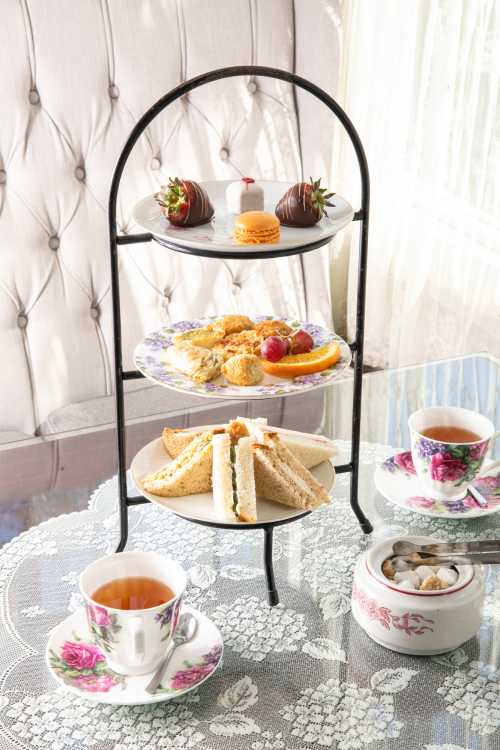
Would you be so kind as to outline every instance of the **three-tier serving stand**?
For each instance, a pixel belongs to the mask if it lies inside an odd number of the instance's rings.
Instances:
[[[240,259],[265,259],[309,252],[328,243],[332,237],[323,237],[316,241],[297,247],[273,250],[270,246],[241,254],[234,250],[220,251],[197,249],[147,233],[117,235],[116,212],[117,197],[123,171],[134,145],[152,120],[176,100],[203,85],[222,79],[239,76],[274,78],[290,83],[310,93],[326,105],[342,124],[354,148],[359,166],[361,182],[361,208],[354,213],[353,220],[360,223],[357,293],[356,330],[355,339],[349,343],[352,355],[354,373],[353,392],[351,448],[350,462],[334,467],[337,473],[351,472],[350,503],[364,533],[369,534],[373,529],[358,503],[358,485],[365,307],[369,206],[369,175],[367,161],[361,141],[349,117],[335,100],[313,83],[290,72],[262,66],[234,66],[215,70],[191,79],[173,89],[154,104],[141,118],[131,132],[120,155],[113,176],[108,204],[110,243],[114,346],[115,389],[117,429],[120,536],[117,552],[124,550],[128,537],[128,507],[150,502],[143,496],[129,496],[127,488],[126,435],[123,382],[143,377],[138,370],[123,370],[118,259],[118,246],[123,245],[155,241],[173,251],[211,258]],[[247,530],[264,529],[264,563],[269,604],[274,607],[279,601],[273,570],[273,531],[275,526],[295,521],[307,515],[308,511],[289,518],[271,522],[251,524],[232,524],[190,519],[194,523],[226,529]]]

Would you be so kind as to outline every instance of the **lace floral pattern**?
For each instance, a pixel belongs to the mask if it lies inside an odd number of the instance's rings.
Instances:
[[[305,616],[281,605],[270,609],[266,602],[251,596],[238,597],[231,605],[219,605],[212,614],[212,618],[221,630],[225,644],[243,658],[258,662],[263,661],[270,652],[280,653],[297,651],[299,642],[305,638],[307,633],[304,623]]]
[[[481,661],[477,661],[478,642],[474,639],[454,652],[429,659],[404,658],[372,643],[353,620],[350,612],[353,567],[366,542],[349,508],[349,480],[339,475],[332,505],[275,532],[275,572],[281,598],[281,605],[270,610],[265,599],[261,532],[220,531],[188,523],[154,506],[131,508],[129,549],[156,549],[179,560],[186,570],[189,582],[185,598],[213,618],[223,633],[225,644],[223,665],[193,693],[152,706],[118,707],[88,703],[57,686],[43,666],[47,632],[80,603],[77,575],[88,562],[113,549],[117,540],[116,479],[105,483],[92,499],[91,510],[54,519],[19,537],[0,551],[0,614],[6,644],[0,655],[0,750],[143,750],[158,747],[186,750],[316,750],[321,747],[344,750],[424,748],[428,750],[485,750],[500,742],[500,675],[495,666],[494,634],[500,620],[495,571],[488,575],[485,613],[481,631]],[[373,499],[374,539],[389,535],[420,533],[451,540],[496,539],[500,534],[500,521],[496,515],[482,521],[444,520],[419,516],[386,503],[373,490],[373,469],[392,452],[384,446],[364,445],[361,452],[361,496],[367,504]],[[71,639],[63,657],[68,679],[85,678],[88,689],[122,677],[98,673],[108,668],[97,654]],[[213,654],[197,662],[180,666],[175,685],[184,685],[210,671]],[[449,715],[445,736],[435,730],[443,724],[443,715]]]

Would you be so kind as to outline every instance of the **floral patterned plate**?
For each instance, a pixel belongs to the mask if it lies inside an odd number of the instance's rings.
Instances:
[[[215,516],[212,492],[180,497],[163,497],[151,494],[142,489],[140,482],[145,475],[158,471],[172,461],[166,453],[161,437],[157,438],[146,445],[135,456],[131,464],[131,474],[139,492],[152,502],[189,520],[214,522],[220,525],[234,526],[236,524],[250,529],[254,524],[234,521],[226,523]],[[304,510],[282,505],[263,498],[257,498],[257,505],[258,523],[265,522],[269,523],[278,522],[304,514]],[[325,461],[311,469],[313,476],[323,485],[328,493],[332,490],[335,480],[335,470],[330,461]]]
[[[395,505],[423,515],[448,519],[462,519],[466,520],[481,518],[495,513],[500,510],[500,472],[478,478],[472,483],[488,502],[488,506],[483,508],[479,506],[472,496],[468,493],[462,500],[447,501],[437,500],[426,496],[414,469],[411,452],[407,451],[392,455],[375,471],[375,484],[379,492],[388,500]]]
[[[261,246],[237,244],[233,238],[234,224],[234,214],[227,214],[225,195],[227,186],[234,181],[208,181],[200,183],[207,191],[215,210],[214,218],[209,223],[193,227],[175,227],[166,220],[153,194],[146,197],[136,204],[133,210],[134,220],[142,229],[167,242],[175,250],[177,245],[181,244],[190,248],[217,252],[226,251],[235,251],[244,255],[252,252],[266,250],[290,249],[332,237],[351,222],[354,214],[352,206],[343,198],[336,193],[332,199],[333,206],[326,209],[328,215],[312,227],[281,227],[280,238],[278,242]],[[264,190],[265,198],[264,210],[274,213],[276,204],[293,183],[276,181],[258,181]]]
[[[175,698],[201,685],[217,668],[222,658],[223,648],[222,636],[214,623],[207,616],[185,604],[182,610],[195,614],[199,626],[195,638],[189,643],[179,647],[175,650],[161,685],[153,695],[146,693],[145,688],[151,679],[153,673],[131,677],[118,674],[107,667],[104,653],[95,644],[90,634],[84,609],[80,608],[68,617],[51,631],[46,650],[46,661],[49,670],[58,683],[71,692],[91,701],[116,705],[134,705],[156,703]]]
[[[156,330],[148,334],[140,345],[136,347],[134,357],[136,368],[150,380],[173,390],[200,396],[224,399],[260,399],[295,394],[323,387],[347,376],[346,370],[351,362],[351,352],[347,343],[331,331],[323,327],[287,318],[279,318],[294,328],[301,328],[309,332],[313,339],[315,348],[323,346],[333,341],[338,341],[341,351],[341,356],[335,366],[318,373],[288,379],[280,378],[265,374],[262,382],[255,386],[239,386],[230,384],[222,375],[209,383],[197,383],[163,363],[164,352],[171,343],[173,337],[176,333],[208,325],[222,316],[211,316],[177,323]],[[255,322],[274,319],[275,316],[261,316],[252,317]]]

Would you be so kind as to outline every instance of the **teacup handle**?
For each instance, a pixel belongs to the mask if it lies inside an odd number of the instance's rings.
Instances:
[[[145,637],[142,618],[140,617],[132,617],[129,622],[128,626],[128,630],[131,641],[132,661],[139,665],[143,663],[145,652]]]
[[[500,459],[498,459],[482,467],[482,468],[476,477],[480,477],[487,473],[494,468],[500,466]],[[500,436],[500,431],[497,431],[491,436],[490,441],[491,441]]]
[[[477,477],[480,477],[487,473],[494,468],[499,467],[500,465],[500,459],[498,459],[482,467],[481,471],[478,473]]]

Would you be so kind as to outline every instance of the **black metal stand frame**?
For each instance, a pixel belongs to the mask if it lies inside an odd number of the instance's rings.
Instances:
[[[171,244],[149,234],[117,235],[116,210],[118,191],[125,164],[136,142],[150,122],[169,105],[192,90],[210,82],[231,77],[242,76],[275,78],[302,88],[324,103],[340,121],[347,133],[354,148],[359,165],[361,181],[361,208],[355,214],[352,220],[360,222],[356,327],[355,340],[349,344],[353,357],[354,375],[351,456],[348,463],[335,467],[337,473],[351,472],[350,503],[364,533],[369,534],[373,527],[359,506],[358,495],[359,456],[366,284],[369,207],[370,189],[368,165],[361,141],[349,117],[335,100],[313,83],[290,72],[262,66],[236,66],[211,71],[185,82],[173,89],[154,104],[141,118],[131,132],[120,155],[113,176],[108,204],[114,343],[115,391],[116,400],[120,525],[120,539],[116,552],[124,550],[128,537],[128,507],[149,502],[145,497],[128,497],[126,477],[126,444],[123,381],[144,377],[139,371],[123,370],[118,262],[118,246],[155,240],[173,251],[214,258],[242,258],[241,254],[230,251],[217,252],[206,249],[198,250],[179,244]],[[272,556],[274,526],[292,522],[309,514],[305,512],[290,519],[273,523],[260,523],[249,526],[211,522],[193,521],[200,524],[224,529],[251,530],[259,528],[264,529],[264,563],[269,604],[274,607],[279,601],[274,576]],[[308,252],[327,244],[331,238],[327,238],[292,249],[273,250],[269,247],[244,254],[250,258],[271,258]]]

